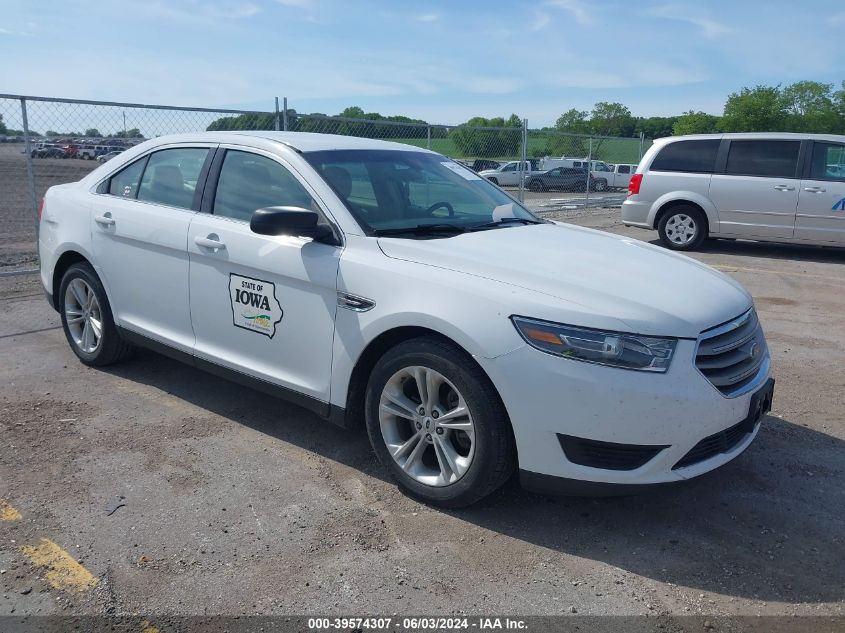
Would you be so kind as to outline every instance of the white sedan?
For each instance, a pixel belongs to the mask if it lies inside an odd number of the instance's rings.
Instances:
[[[431,503],[455,507],[471,504],[499,488],[516,470],[527,487],[593,493],[685,480],[725,464],[749,446],[771,404],[773,387],[768,349],[749,294],[732,279],[691,259],[634,240],[542,220],[474,172],[439,154],[404,145],[342,136],[267,132],[220,132],[161,137],[125,151],[78,182],[50,187],[43,203],[40,230],[41,278],[51,305],[60,312],[68,344],[83,363],[98,367],[126,359],[136,345],[146,346],[244,384],[284,397],[340,425],[366,428],[375,451],[404,490]]]

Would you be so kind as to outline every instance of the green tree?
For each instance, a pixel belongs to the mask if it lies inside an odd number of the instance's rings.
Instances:
[[[680,117],[675,116],[665,117],[658,117],[637,117],[635,120],[635,136],[639,136],[641,132],[645,138],[651,139],[660,138],[672,135],[674,126]]]
[[[491,158],[496,157],[504,158],[516,156],[520,145],[522,130],[522,123],[517,115],[513,114],[506,120],[501,117],[489,119],[482,117],[473,117],[464,124],[452,129],[449,136],[453,141],[462,156]]]
[[[207,128],[208,131],[258,130],[275,130],[275,114],[264,114],[250,113],[233,116],[228,116],[217,119],[209,124]]]
[[[695,111],[689,110],[679,117],[673,126],[672,131],[673,135],[698,134],[714,133],[719,131],[720,120],[718,116],[713,115],[700,111]]]
[[[780,86],[769,86],[759,85],[753,88],[745,88],[728,96],[720,126],[724,132],[751,132],[784,131],[786,122],[786,116],[783,106],[783,98]]]
[[[588,120],[589,112],[579,110],[572,108],[559,116],[555,124],[555,129],[562,132],[576,134],[588,134],[590,130]]]
[[[597,102],[590,115],[589,125],[590,131],[593,135],[604,136],[632,137],[635,126],[635,121],[629,109],[621,103],[613,102]]]
[[[89,137],[95,137],[99,138],[103,136],[97,128],[90,128],[85,130],[85,132],[84,136]]]
[[[786,87],[781,94],[783,108],[786,121],[785,126],[789,131],[815,133],[830,133],[841,129],[840,115],[836,106],[836,97],[833,91],[833,84],[828,84],[812,81],[800,81]]]
[[[4,122],[3,121],[3,116],[4,115],[0,114],[0,134],[6,134],[7,132],[7,128]]]

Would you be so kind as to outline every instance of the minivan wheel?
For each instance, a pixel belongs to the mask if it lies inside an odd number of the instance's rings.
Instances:
[[[498,394],[483,372],[471,358],[454,345],[435,337],[422,337],[403,342],[388,351],[377,363],[370,377],[366,394],[365,409],[368,434],[375,453],[404,491],[431,504],[446,507],[465,507],[491,494],[509,478],[515,467],[515,453],[513,437],[508,419]]]
[[[122,339],[115,325],[107,296],[99,279],[91,266],[86,263],[78,263],[69,267],[62,279],[59,296],[61,320],[65,335],[73,351],[84,364],[92,366],[104,366],[118,362],[128,357],[133,350],[133,346]]]
[[[674,207],[662,216],[658,224],[658,233],[663,244],[671,250],[691,250],[698,247],[707,236],[706,221],[701,211],[692,206],[684,205]]]

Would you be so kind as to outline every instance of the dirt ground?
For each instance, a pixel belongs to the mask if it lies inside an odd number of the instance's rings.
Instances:
[[[0,615],[7,614],[481,614],[554,614],[683,615],[842,615],[845,596],[845,319],[845,250],[717,241],[693,256],[734,276],[752,292],[773,354],[777,386],[774,407],[752,447],[722,470],[677,487],[637,497],[595,499],[542,497],[524,492],[513,482],[481,506],[457,512],[428,508],[400,494],[375,461],[364,433],[339,430],[295,407],[148,352],[128,363],[103,370],[85,368],[73,356],[35,278],[0,280],[0,500],[0,577]],[[652,241],[656,234],[621,227],[617,212],[576,209],[551,214],[572,222]],[[47,539],[67,554],[68,582],[35,562],[30,549]]]

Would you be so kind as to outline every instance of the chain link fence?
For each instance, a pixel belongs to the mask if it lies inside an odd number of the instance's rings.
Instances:
[[[251,130],[281,130],[355,136],[391,141],[433,150],[456,160],[477,171],[496,170],[485,175],[540,213],[576,208],[618,206],[622,197],[612,189],[627,187],[627,180],[603,171],[621,163],[635,165],[651,141],[644,140],[566,135],[553,130],[530,130],[528,122],[511,119],[496,127],[451,126],[431,124],[402,117],[350,118],[298,113],[285,105],[262,111],[179,107],[6,95],[0,95],[0,276],[32,272],[37,266],[36,246],[38,206],[49,186],[76,181],[120,152],[144,140],[170,134],[206,131]],[[578,169],[589,165],[592,180],[583,187],[538,192],[525,190],[532,176],[563,164]],[[594,185],[604,180],[600,193]]]

